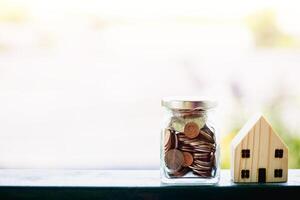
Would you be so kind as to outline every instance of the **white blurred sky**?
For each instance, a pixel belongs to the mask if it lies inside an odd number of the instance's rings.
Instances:
[[[159,138],[162,115],[160,100],[163,96],[176,95],[206,95],[215,96],[219,101],[218,117],[223,135],[231,131],[232,115],[240,109],[250,114],[262,110],[264,105],[280,92],[294,100],[287,106],[286,121],[297,130],[299,120],[297,120],[299,104],[297,100],[299,92],[298,80],[300,57],[300,52],[296,49],[255,49],[253,36],[243,22],[244,17],[258,10],[269,8],[277,10],[279,27],[293,35],[299,35],[299,13],[296,9],[298,5],[297,1],[286,2],[282,1],[170,1],[31,1],[2,1],[6,6],[3,12],[17,7],[26,11],[27,19],[21,23],[0,22],[0,43],[8,47],[0,54],[0,167],[73,168],[157,168],[159,164]],[[237,107],[232,96],[230,88],[233,81],[241,87],[247,107]],[[198,24],[193,21],[197,17],[223,21],[223,23],[210,23]]]

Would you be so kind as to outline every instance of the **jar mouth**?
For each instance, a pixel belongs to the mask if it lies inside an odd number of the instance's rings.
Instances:
[[[166,107],[173,110],[208,110],[216,107],[217,106],[217,102],[213,100],[207,99],[209,98],[199,97],[165,97],[167,98],[163,98],[161,102],[162,106]]]

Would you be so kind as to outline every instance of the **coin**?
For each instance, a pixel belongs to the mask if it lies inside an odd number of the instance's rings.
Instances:
[[[173,173],[169,173],[170,176],[173,177],[181,177],[187,174],[190,170],[189,168],[185,167],[181,168],[180,170]]]
[[[180,150],[187,152],[194,153],[198,152],[196,150],[192,149],[183,148]]]
[[[204,157],[202,156],[209,157],[211,156],[211,152],[208,153],[195,153],[194,156],[195,157],[199,156],[197,157]]]
[[[165,153],[165,157],[164,158],[166,166],[169,170],[176,171],[180,170],[184,162],[184,158],[183,153],[179,150],[175,149],[171,149]]]
[[[198,160],[194,160],[196,161],[194,162],[196,166],[197,165],[202,166],[209,167],[213,164],[212,163],[211,161],[207,162]]]
[[[203,130],[200,130],[200,137],[202,137],[207,141],[211,143],[214,143],[214,138],[209,134]]]
[[[194,170],[210,170],[211,168],[211,166],[205,166],[197,164],[193,164],[195,165],[189,166],[189,167]]]
[[[197,124],[199,128],[200,129],[201,129],[206,125],[207,117],[206,115],[202,115],[201,117],[185,117],[184,119],[185,123],[193,122]]]
[[[202,153],[196,152],[198,153],[194,153],[193,157],[194,155],[194,159],[205,160],[210,160],[211,156],[210,153]]]
[[[171,136],[172,134],[170,130],[169,129],[165,129],[164,136],[164,146],[166,151],[168,151],[170,149],[171,145]]]
[[[202,129],[204,131],[212,137],[214,141],[216,140],[215,135],[215,129],[212,127],[206,124]]]
[[[184,160],[183,166],[187,167],[191,165],[192,165],[193,161],[193,155],[191,153],[187,152],[183,152]]]
[[[205,124],[203,128],[201,129],[203,130],[212,136],[214,136],[215,130],[214,128],[206,124]]]
[[[208,142],[197,140],[199,141],[190,141],[189,144],[195,147],[203,145],[201,146],[204,146],[212,147],[213,145],[210,144],[212,143],[206,143]]]
[[[165,129],[164,136],[165,141],[164,139],[165,144],[164,142],[165,146],[169,141],[171,137],[171,130],[167,129]]]
[[[199,126],[194,122],[190,122],[186,124],[184,128],[184,132],[185,136],[192,139],[193,138],[197,137],[199,134],[199,130],[200,132]]]
[[[208,153],[212,151],[212,150],[204,148],[198,148],[193,150],[195,150],[195,152],[201,152]]]
[[[178,132],[183,132],[185,124],[185,122],[183,118],[177,117],[172,117],[171,120],[169,127],[174,130]]]
[[[193,170],[193,173],[198,176],[200,177],[207,178],[212,176],[211,171],[207,170]]]
[[[179,144],[178,139],[178,138],[176,134],[173,134],[173,139],[174,137],[173,142],[174,140],[173,148],[176,148],[174,149],[178,148],[178,142]]]

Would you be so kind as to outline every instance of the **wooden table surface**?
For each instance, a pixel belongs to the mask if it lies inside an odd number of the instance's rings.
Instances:
[[[220,182],[218,184],[210,186],[167,186],[160,183],[159,170],[46,170],[2,169],[0,172],[0,200],[5,199],[78,199],[201,199],[252,199],[256,198],[281,199],[286,198],[291,199],[292,197],[298,199],[300,195],[300,170],[289,170],[289,178],[287,183],[259,184],[236,184],[231,182],[229,170],[222,170]]]

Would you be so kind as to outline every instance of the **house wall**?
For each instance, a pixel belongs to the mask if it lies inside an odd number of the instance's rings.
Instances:
[[[288,150],[277,134],[274,132],[268,122],[263,118],[261,118],[241,142],[240,144],[236,146],[232,153],[235,159],[233,161],[234,165],[233,166],[234,182],[258,182],[258,168],[266,168],[266,182],[283,182],[287,180],[288,158]],[[243,169],[250,170],[250,179],[241,179],[241,170]],[[274,178],[274,169],[283,169],[283,174],[282,178]],[[242,158],[241,153],[242,149],[250,149],[250,158]],[[283,158],[275,158],[275,149],[283,149]]]

